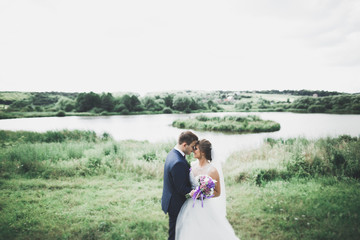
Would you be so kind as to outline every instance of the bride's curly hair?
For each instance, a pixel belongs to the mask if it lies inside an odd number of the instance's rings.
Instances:
[[[205,154],[205,158],[210,161],[212,161],[211,150],[212,152],[212,144],[210,143],[211,142],[205,139],[203,139],[199,141],[198,142],[197,144],[201,152],[203,152]]]

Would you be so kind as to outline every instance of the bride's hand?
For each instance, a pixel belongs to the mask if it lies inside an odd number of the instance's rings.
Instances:
[[[192,197],[193,197],[195,190],[193,190],[188,194]]]

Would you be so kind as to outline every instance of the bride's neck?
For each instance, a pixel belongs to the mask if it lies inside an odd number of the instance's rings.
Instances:
[[[199,159],[198,160],[200,168],[201,167],[203,167],[209,164],[207,159],[203,157]]]

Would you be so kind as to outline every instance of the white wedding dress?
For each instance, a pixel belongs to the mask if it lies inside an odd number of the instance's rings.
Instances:
[[[182,207],[177,218],[175,240],[190,240],[194,239],[219,240],[224,239],[228,240],[235,239],[239,239],[236,236],[232,227],[226,218],[226,210],[222,211],[221,207],[217,198],[204,199],[202,208],[201,200],[195,200],[195,204],[193,207],[194,201],[191,197],[185,201]],[[195,189],[197,184],[193,171],[190,171],[189,175],[192,188]]]

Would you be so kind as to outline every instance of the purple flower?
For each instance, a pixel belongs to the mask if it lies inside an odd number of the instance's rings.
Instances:
[[[214,180],[209,176],[205,175],[201,175],[197,177],[198,179],[198,185],[195,189],[195,191],[193,197],[194,202],[193,205],[194,208],[196,198],[200,198],[201,200],[202,206],[203,208],[203,200],[209,198],[211,198],[215,195],[213,195],[215,187],[216,180]]]

